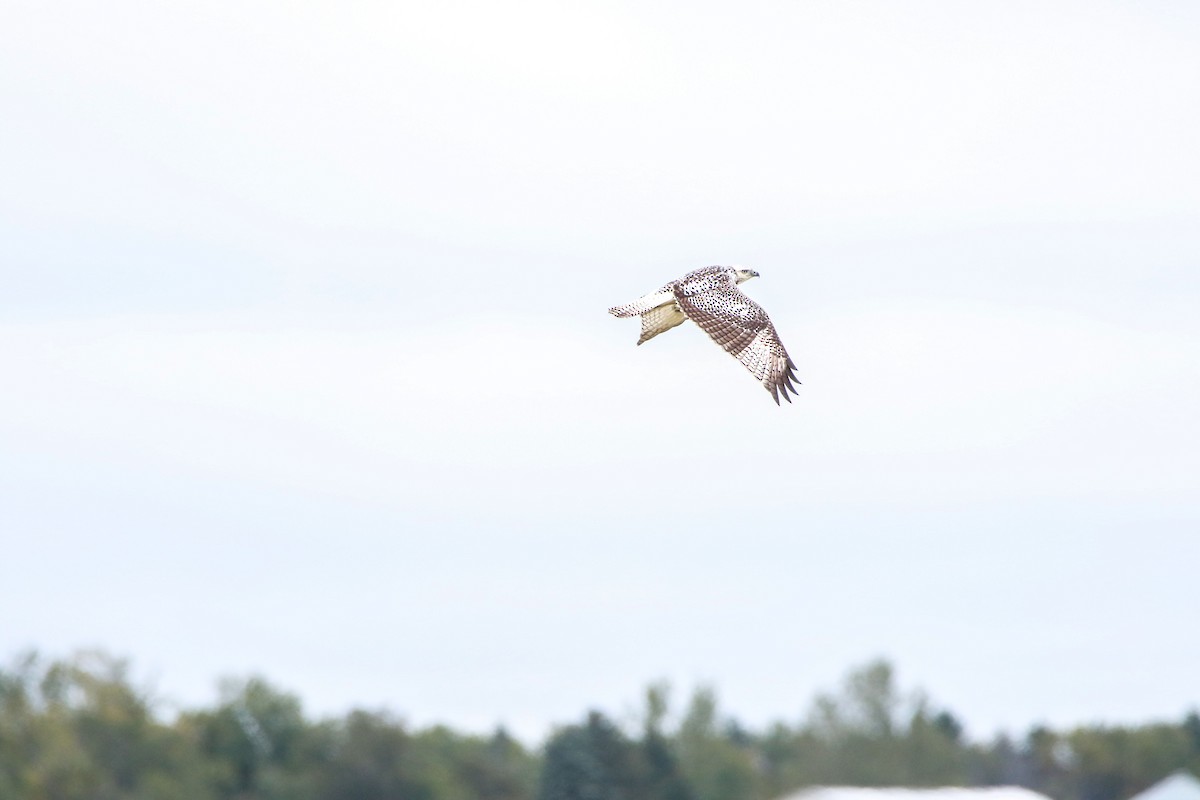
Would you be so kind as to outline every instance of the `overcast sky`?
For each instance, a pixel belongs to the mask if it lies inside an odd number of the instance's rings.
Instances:
[[[479,731],[501,723],[532,739],[594,707],[626,715],[651,680],[714,685],[726,710],[750,725],[801,718],[813,695],[877,655],[962,717],[973,737],[1049,724],[1180,719],[1200,698],[1200,6],[1187,2],[543,2],[80,3],[16,1],[0,17],[0,660],[34,647],[53,657],[94,646],[127,657],[170,705],[212,703],[220,676],[262,673],[321,715],[360,705]],[[804,381],[794,405],[782,407],[691,324],[636,348],[637,323],[604,312],[704,264],[745,264],[763,275],[743,288],[769,311]]]

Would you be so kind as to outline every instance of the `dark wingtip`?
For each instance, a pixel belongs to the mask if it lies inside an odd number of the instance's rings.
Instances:
[[[776,400],[777,405],[779,405],[779,401],[776,393],[776,389],[782,393],[784,398],[791,404],[793,402],[789,393],[798,394],[796,386],[801,384],[796,377],[792,369],[793,365],[789,359],[785,371],[780,375],[777,383],[768,387],[771,391]]]

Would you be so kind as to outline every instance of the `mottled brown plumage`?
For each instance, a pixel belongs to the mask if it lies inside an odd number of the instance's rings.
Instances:
[[[747,367],[779,403],[779,392],[790,403],[789,389],[794,394],[799,383],[793,371],[794,366],[766,312],[737,288],[738,283],[758,275],[752,270],[721,266],[711,266],[696,270],[631,303],[608,310],[617,317],[642,316],[642,331],[638,345],[690,318],[715,341]]]

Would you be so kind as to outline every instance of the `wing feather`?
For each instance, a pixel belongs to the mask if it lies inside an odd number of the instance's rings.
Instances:
[[[637,344],[640,345],[660,334],[686,321],[688,317],[681,311],[677,302],[671,302],[641,314],[641,334]]]
[[[731,284],[690,294],[676,287],[675,294],[680,309],[715,341],[736,358],[761,382],[778,405],[780,391],[790,404],[789,390],[794,394],[799,383],[793,371],[794,365],[764,309]]]

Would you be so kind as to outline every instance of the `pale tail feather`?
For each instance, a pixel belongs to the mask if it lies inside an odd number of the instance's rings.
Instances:
[[[669,289],[665,288],[637,299],[627,304],[610,308],[609,313],[619,317],[628,317],[643,314],[669,302],[674,302],[674,293]]]

